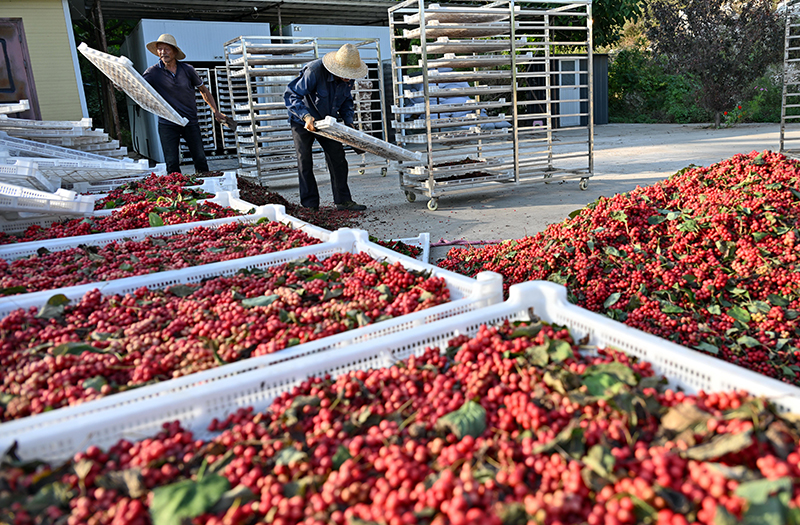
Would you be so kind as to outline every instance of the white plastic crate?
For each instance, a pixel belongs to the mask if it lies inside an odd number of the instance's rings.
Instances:
[[[177,113],[134,68],[132,62],[126,57],[116,57],[91,48],[84,42],[78,46],[78,50],[117,86],[123,91],[141,107],[146,110],[181,126],[185,126],[189,120]]]
[[[389,160],[421,162],[423,153],[410,151],[339,123],[333,117],[329,116],[315,122],[316,133],[331,139],[374,154]]]
[[[378,348],[404,340],[409,334],[438,321],[495,304],[502,299],[502,276],[487,271],[472,279],[416,261],[366,241],[367,232],[343,229],[333,233],[329,243],[280,253],[115,281],[101,288],[103,294],[131,292],[143,286],[157,287],[184,282],[197,282],[220,273],[231,274],[245,266],[267,267],[312,254],[322,257],[344,252],[366,252],[376,259],[402,263],[405,267],[427,271],[446,280],[453,299],[448,303],[296,346],[268,355],[247,359],[183,377],[145,386],[82,404],[0,424],[0,447],[7,447],[16,439],[19,444],[18,452],[23,458],[34,457],[50,460],[64,459],[91,444],[106,447],[123,438],[136,439],[155,434],[162,421],[181,419],[198,432],[213,417],[222,416],[230,410],[232,398],[215,396],[211,410],[204,404],[182,405],[189,395],[205,399],[205,393],[227,389],[230,383],[239,384],[238,377],[261,376],[265,382],[257,381],[255,391],[250,383],[239,394],[258,394],[266,388],[278,394],[294,385],[297,379],[321,369],[337,374],[338,370],[330,362],[341,363],[340,356],[350,356],[353,348],[361,348],[363,342]],[[20,308],[43,304],[54,291],[35,299],[27,297],[20,301]],[[71,300],[77,299],[94,286],[63,289]],[[375,359],[347,363],[367,367]],[[238,407],[255,404],[245,399],[234,401]],[[141,406],[150,411],[157,407],[154,412],[140,412]],[[294,372],[287,376],[287,368]],[[193,416],[183,414],[188,410]]]
[[[83,118],[78,121],[51,121],[11,118],[6,115],[0,114],[0,128],[11,128],[50,129],[64,130],[83,129],[88,129],[92,127],[92,118]]]
[[[59,177],[50,177],[41,172],[38,168],[38,163],[33,159],[26,159],[14,157],[0,156],[0,181],[41,190],[47,192],[56,192],[61,186],[61,181]]]
[[[217,228],[222,225],[235,222],[252,223],[264,218],[286,224],[324,242],[330,240],[331,232],[286,214],[284,205],[265,205],[257,207],[254,214],[173,225],[167,225],[155,228],[147,228],[44,240],[10,244],[0,245],[0,258],[9,261],[36,254],[40,248],[44,248],[51,252],[60,251],[84,245],[100,246],[113,242],[120,242],[124,240],[140,241],[151,236],[168,236],[184,233],[198,227]]]
[[[0,104],[0,114],[8,114],[22,112],[30,109],[29,99],[23,99],[18,102],[8,103],[4,103]]]
[[[10,212],[61,215],[82,215],[92,213],[94,199],[90,198],[77,196],[74,192],[59,189],[55,194],[0,182],[0,212]]]
[[[220,418],[240,408],[251,406],[258,411],[268,408],[275,398],[310,377],[330,374],[334,377],[350,371],[390,366],[398,360],[421,354],[429,347],[445,348],[449,340],[459,335],[474,336],[481,325],[493,325],[508,320],[531,320],[532,316],[568,327],[576,339],[588,335],[590,345],[615,348],[651,362],[656,373],[666,375],[671,387],[680,387],[689,392],[744,390],[770,399],[780,410],[800,413],[800,389],[666,341],[573,305],[566,300],[566,288],[549,282],[535,281],[511,286],[509,300],[400,332],[388,337],[364,341],[310,359],[295,359],[275,364],[267,368],[233,371],[226,377],[211,378],[208,371],[172,381],[174,387],[169,394],[138,399],[136,390],[111,396],[80,406],[67,408],[0,425],[0,447],[9,445],[16,439],[22,459],[62,460],[92,444],[106,448],[122,439],[137,440],[152,436],[161,430],[162,423],[177,420],[199,437],[208,437],[206,429],[213,418]]]
[[[135,162],[121,162],[117,160],[109,159],[105,161],[69,159],[35,158],[31,157],[23,159],[36,162],[38,170],[46,177],[50,179],[59,179],[63,182],[72,184],[84,182],[99,181],[115,178],[125,178],[134,175],[148,175],[154,171],[149,168],[149,161],[145,159]],[[19,157],[10,157],[10,159],[22,159]]]
[[[63,159],[70,159],[111,162],[119,162],[119,160],[98,154],[76,150],[59,146],[36,141],[18,138],[9,136],[6,132],[0,130],[0,150],[7,151],[11,156],[40,157]],[[133,159],[122,159],[122,162],[133,162]]]
[[[416,258],[425,263],[429,263],[430,245],[430,232],[419,233],[419,236],[414,238],[410,238],[390,239],[390,241],[399,241],[409,246],[421,248],[423,252]]]

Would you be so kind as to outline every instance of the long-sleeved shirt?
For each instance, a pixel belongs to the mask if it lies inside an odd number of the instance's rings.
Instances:
[[[198,119],[196,101],[196,87],[201,86],[203,83],[193,66],[177,61],[177,72],[173,75],[159,59],[158,63],[148,68],[142,76],[164,99],[171,106],[182,116],[188,119],[190,124],[198,124]],[[171,125],[175,124],[159,116],[159,122]]]
[[[299,76],[289,83],[284,94],[284,99],[289,115],[289,120],[302,123],[305,116],[309,114],[317,120],[330,116],[340,119],[347,125],[352,125],[354,118],[354,110],[352,94],[353,80],[343,82],[336,79],[324,66],[320,58],[306,65],[302,70]]]

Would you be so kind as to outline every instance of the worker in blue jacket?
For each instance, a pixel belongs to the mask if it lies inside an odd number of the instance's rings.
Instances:
[[[322,58],[309,63],[302,70],[299,76],[288,84],[284,97],[289,117],[298,163],[300,199],[304,207],[318,209],[320,201],[319,193],[313,170],[312,145],[316,139],[322,148],[330,176],[334,202],[338,210],[362,211],[367,207],[353,202],[347,181],[349,169],[343,146],[340,142],[315,134],[315,121],[330,116],[340,119],[348,126],[353,127],[354,109],[352,94],[353,79],[366,77],[368,67],[361,59],[358,50],[351,44],[346,44],[336,51],[328,53]]]

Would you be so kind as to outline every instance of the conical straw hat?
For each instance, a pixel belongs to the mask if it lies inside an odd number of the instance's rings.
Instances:
[[[161,34],[158,39],[147,44],[146,47],[150,52],[157,56],[158,56],[157,45],[159,43],[165,43],[170,45],[175,48],[177,52],[175,58],[178,60],[183,60],[186,56],[183,52],[178,46],[176,40],[174,36],[170,34]]]
[[[358,50],[351,44],[345,44],[337,51],[328,53],[322,58],[325,68],[332,74],[345,79],[356,79],[365,77],[368,71],[368,67],[360,58]]]

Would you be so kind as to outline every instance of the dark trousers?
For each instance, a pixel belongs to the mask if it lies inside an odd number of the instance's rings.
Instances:
[[[306,130],[303,125],[292,120],[291,124],[292,134],[298,161],[299,187],[301,204],[306,207],[318,207],[320,200],[317,183],[313,171],[312,149],[314,140],[318,141],[324,152],[326,162],[330,177],[334,203],[343,204],[352,200],[347,181],[348,175],[348,165],[342,143],[312,133]]]
[[[180,156],[179,152],[180,138],[183,137],[189,150],[195,169],[195,173],[208,172],[209,170],[205,154],[199,124],[187,124],[185,127],[159,122],[158,129],[161,144],[166,164],[167,173],[180,172]]]

